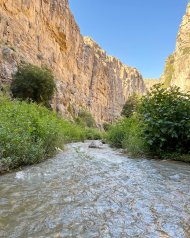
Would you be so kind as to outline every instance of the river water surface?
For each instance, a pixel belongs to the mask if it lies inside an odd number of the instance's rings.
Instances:
[[[37,165],[26,168],[21,171],[8,174],[0,177],[0,237],[11,238],[90,238],[126,238],[130,237],[151,238],[190,238],[190,165],[182,163],[150,160],[142,159],[131,159],[121,154],[120,151],[111,149],[106,145],[101,149],[92,149],[88,148],[89,142],[84,143],[77,143],[68,145],[65,151],[54,158]]]

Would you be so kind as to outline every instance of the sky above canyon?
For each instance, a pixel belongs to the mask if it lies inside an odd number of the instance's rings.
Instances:
[[[161,0],[157,1],[151,0],[88,0],[69,0],[70,6],[83,35],[90,36],[110,55],[112,55],[120,59],[125,64],[136,67],[141,72],[145,78],[159,78],[162,73],[163,73],[165,60],[175,49],[177,33],[187,6],[188,0]]]

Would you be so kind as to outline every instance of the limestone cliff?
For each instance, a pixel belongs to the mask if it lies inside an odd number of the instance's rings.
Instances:
[[[156,78],[143,78],[143,80],[145,84],[146,88],[148,91],[155,85],[160,83],[160,80]]]
[[[111,121],[119,116],[123,105],[130,94],[134,92],[145,93],[145,86],[141,74],[134,68],[124,65],[117,59],[106,54],[93,40],[88,37],[82,37],[79,29],[69,8],[68,0],[19,0],[15,1],[11,0],[0,0],[0,81],[1,85],[11,81],[12,75],[17,69],[19,64],[25,62],[30,62],[37,65],[46,65],[52,69],[56,78],[57,92],[52,101],[52,107],[65,116],[76,114],[81,107],[87,107],[95,117],[98,123],[105,121]]]
[[[178,86],[183,90],[189,91],[190,89],[190,3],[189,1],[187,8],[185,16],[184,16],[177,36],[176,49],[174,53],[167,59],[165,72],[162,76],[162,81],[167,84],[165,86],[174,85]]]
[[[161,76],[160,81],[164,86],[164,87],[168,88],[167,87],[171,86],[173,77],[174,77],[174,63],[175,59],[174,58],[174,54],[172,54],[166,59],[165,63],[165,67],[164,72]]]

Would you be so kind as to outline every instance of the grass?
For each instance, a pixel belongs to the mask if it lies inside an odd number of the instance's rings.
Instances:
[[[0,173],[6,172],[24,165],[29,165],[40,162],[54,155],[56,151],[56,147],[63,148],[65,142],[80,141],[85,139],[85,129],[61,118],[59,116],[45,108],[34,103],[29,103],[21,101],[8,99],[4,97],[0,97]]]
[[[111,145],[111,146],[119,148],[127,149],[127,152],[131,154],[133,156],[140,156],[144,154],[147,150],[146,145],[146,143],[143,137],[143,128],[139,118],[135,115],[130,118],[124,118],[119,121],[111,126],[107,133],[107,140]]]
[[[180,161],[189,163],[190,161],[190,154],[186,154],[174,153],[165,153],[161,155],[161,159],[166,160]]]

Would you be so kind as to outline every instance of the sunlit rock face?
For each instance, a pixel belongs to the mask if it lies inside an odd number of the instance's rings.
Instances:
[[[134,92],[141,93],[145,93],[146,89],[141,75],[136,69],[122,64],[119,60],[113,57],[107,56],[105,51],[100,48],[91,38],[81,36],[79,28],[69,8],[68,0],[19,0],[15,1],[9,0],[0,0],[0,81],[1,85],[11,82],[12,74],[16,72],[17,68],[20,63],[29,62],[40,66],[45,65],[52,69],[56,79],[57,91],[52,101],[52,107],[66,117],[70,117],[78,113],[80,107],[86,107],[91,111],[98,123],[115,120],[120,114],[122,107],[128,96]]]
[[[155,78],[143,78],[143,80],[145,84],[147,91],[150,91],[154,85],[161,83],[159,79]]]
[[[180,87],[184,90],[190,90],[190,3],[188,3],[187,10],[182,22],[177,38],[177,41],[175,54],[174,69],[174,73],[172,81],[172,84]]]
[[[170,56],[166,62],[166,68],[169,62],[170,71],[171,75],[170,80],[170,85],[174,85],[179,86],[182,90],[189,91],[190,89],[190,3],[188,3],[188,4],[185,16],[184,16],[177,36],[176,49],[174,53]],[[162,79],[167,81],[167,76],[169,75],[162,75]]]

